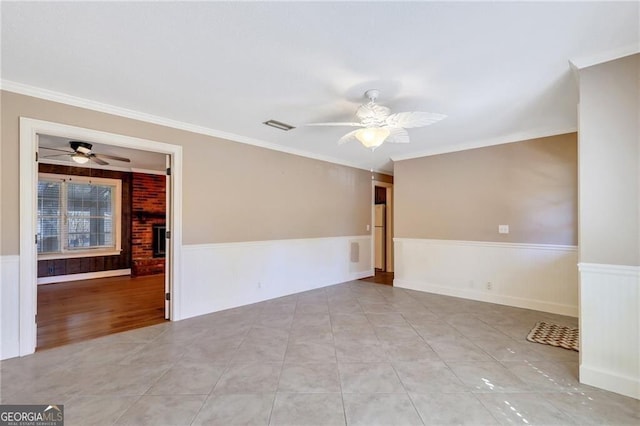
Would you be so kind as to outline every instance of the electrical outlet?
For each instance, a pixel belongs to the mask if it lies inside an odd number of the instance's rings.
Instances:
[[[492,284],[491,282],[487,282],[486,285],[486,289],[488,290],[492,290]]]

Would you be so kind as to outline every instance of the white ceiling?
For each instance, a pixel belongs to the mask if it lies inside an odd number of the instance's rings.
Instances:
[[[25,84],[230,134],[231,139],[274,145],[365,168],[392,170],[390,159],[570,131],[576,128],[577,87],[567,61],[639,44],[639,2],[537,2],[407,2],[132,2],[2,3],[2,76],[4,88],[13,83]],[[327,121],[351,121],[366,89],[381,89],[380,103],[397,112],[416,110],[444,113],[449,118],[428,128],[410,129],[411,145],[383,145],[373,155],[357,143],[337,147],[336,140],[350,128],[298,128],[287,133],[262,125],[269,118],[293,124]]]

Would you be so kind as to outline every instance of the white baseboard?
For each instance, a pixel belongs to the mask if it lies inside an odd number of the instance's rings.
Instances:
[[[603,371],[584,365],[580,365],[579,374],[580,382],[586,384],[640,400],[640,378],[624,376],[611,371]]]
[[[41,277],[37,279],[37,285],[46,284],[64,282],[110,277],[131,275],[131,268],[127,269],[110,270],[86,273],[53,276],[45,277]]]
[[[19,268],[20,264],[18,255],[11,255],[9,256],[0,256],[0,360],[19,356],[20,350],[19,331]]]
[[[640,400],[640,267],[635,266],[580,263],[580,303],[581,307],[580,328],[580,345],[581,351],[580,382],[635,398]]]
[[[577,247],[571,246],[465,241],[395,238],[395,286],[464,298],[578,317],[578,292]]]
[[[486,293],[478,291],[448,287],[419,282],[414,282],[403,280],[394,279],[394,286],[396,287],[462,298],[467,299],[535,310],[576,317],[578,316],[578,310],[576,306],[566,305],[550,302],[503,295]]]
[[[332,285],[373,275],[371,252],[371,236],[359,236],[318,238],[193,245],[183,246],[183,259],[181,305],[181,315],[182,319],[267,300],[291,294]]]

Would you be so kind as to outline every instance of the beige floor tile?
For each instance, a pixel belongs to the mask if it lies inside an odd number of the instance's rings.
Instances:
[[[404,393],[406,392],[395,371],[390,363],[339,363],[339,370],[343,393]]]
[[[347,422],[348,425],[361,426],[378,426],[401,425],[405,426],[420,425],[424,425],[407,394],[368,394],[344,394],[344,404]]]
[[[547,393],[543,395],[551,404],[569,415],[577,424],[586,425],[600,425],[604,424],[620,426],[625,425],[632,425],[637,426],[640,422],[640,400],[627,397],[608,392],[597,392],[573,392]]]
[[[0,362],[0,403],[64,403],[69,424],[111,424],[116,421],[144,426],[170,423],[208,425],[271,424],[361,424],[372,425],[525,423],[640,425],[640,401],[579,384],[577,376],[579,353],[525,341],[525,337],[537,321],[547,320],[569,325],[578,324],[575,318],[362,282],[354,281],[176,322],[131,331]]]
[[[469,392],[469,388],[458,378],[444,362],[440,361],[432,361],[430,362],[394,362],[393,366],[401,381],[404,387],[408,392],[419,393],[432,393],[434,392],[447,393]]]
[[[146,395],[139,398],[130,408],[125,411],[115,424],[119,426],[161,425],[184,426],[190,425],[201,408],[207,395],[153,396]]]
[[[340,393],[316,393],[312,394],[298,393],[283,393],[279,392],[276,396],[272,411],[270,425],[275,426],[299,426],[303,425],[324,426],[336,426],[345,425],[345,420],[342,399]]]
[[[448,364],[457,377],[468,386],[471,391],[479,393],[486,393],[495,392],[499,393],[514,392],[526,392],[531,391],[531,386],[522,381],[501,364],[497,362],[475,362],[473,363],[448,363]]]
[[[137,401],[137,398],[133,398],[129,396],[77,396],[65,403],[64,420],[66,426],[95,426],[112,425],[122,416],[127,409]]]
[[[209,397],[194,420],[191,426],[231,425],[244,426],[265,426],[269,424],[269,420],[275,395],[274,393],[254,393],[250,394],[214,394]]]
[[[477,398],[474,394],[468,393],[456,393],[452,394],[442,393],[414,394],[410,392],[410,397],[414,404],[423,421],[427,425],[436,425],[445,426],[462,425],[475,426],[480,425],[487,426],[499,424],[496,420]]]
[[[304,364],[284,364],[280,378],[278,388],[278,392],[300,393],[331,393],[340,392],[341,388],[338,373],[338,368],[336,363],[323,363],[319,364],[308,363]]]
[[[490,411],[500,424],[507,425],[517,424],[550,426],[555,425],[561,426],[578,424],[570,417],[552,405],[538,394],[526,393],[494,393],[490,394],[481,394],[477,395],[485,407]]]
[[[191,364],[188,366],[177,365],[168,370],[164,375],[160,377],[146,393],[148,395],[188,395],[209,394],[225,370],[226,365],[206,364]]]
[[[255,363],[251,364],[231,364],[218,381],[213,392],[218,393],[267,393],[276,391],[282,367],[281,363]]]

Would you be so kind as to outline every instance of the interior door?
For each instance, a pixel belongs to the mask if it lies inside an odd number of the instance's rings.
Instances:
[[[166,198],[165,237],[165,289],[165,319],[169,320],[171,317],[171,300],[172,294],[171,290],[172,266],[171,235],[173,229],[171,211],[172,200],[171,155],[166,155]]]

